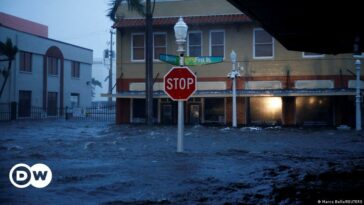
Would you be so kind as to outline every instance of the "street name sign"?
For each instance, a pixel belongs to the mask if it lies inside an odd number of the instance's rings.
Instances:
[[[211,64],[219,63],[223,62],[223,57],[219,56],[205,56],[195,57],[185,56],[184,59],[184,65],[189,66],[195,66]],[[179,56],[164,54],[160,54],[159,59],[164,62],[174,65],[179,65],[180,58]]]

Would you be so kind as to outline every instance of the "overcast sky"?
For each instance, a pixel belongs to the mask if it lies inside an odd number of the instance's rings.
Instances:
[[[109,0],[0,0],[0,11],[16,16],[47,25],[49,32],[49,38],[58,40],[77,45],[88,48],[93,49],[94,53],[94,58],[102,58],[102,53],[104,49],[108,47],[107,43],[110,39],[109,31],[112,23],[106,16],[108,7]]]

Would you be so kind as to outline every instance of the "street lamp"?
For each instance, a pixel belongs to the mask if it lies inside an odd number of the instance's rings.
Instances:
[[[180,57],[180,66],[183,67],[184,65],[184,54],[185,50],[184,49],[184,45],[186,42],[188,27],[185,22],[184,22],[182,17],[180,17],[178,21],[175,25],[174,27],[176,42],[178,46],[177,52],[179,53]],[[181,99],[178,102],[178,127],[177,148],[177,152],[183,152],[183,145],[184,117],[184,103]]]
[[[361,37],[357,36],[354,41],[354,58],[357,58],[356,62],[355,60],[356,72],[356,131],[360,131],[362,129],[361,120],[361,93],[360,86],[361,88],[360,73],[361,62],[359,59],[359,55],[363,53],[361,53],[360,44],[360,38]]]
[[[177,52],[180,54],[180,66],[184,66],[183,56],[185,51],[184,48],[184,44],[186,43],[186,39],[187,35],[188,27],[181,16],[177,22],[174,27],[176,42],[178,46]]]
[[[361,122],[361,103],[360,84],[360,70],[361,62],[358,58],[355,62],[356,68],[356,131],[360,131],[362,129]]]
[[[240,75],[239,71],[236,68],[236,63],[237,55],[235,51],[233,50],[230,55],[230,58],[232,62],[232,70],[229,74],[228,72],[228,77],[232,79],[233,83],[232,90],[233,95],[232,100],[233,107],[232,110],[232,127],[236,128],[237,126],[237,113],[236,96],[236,77],[239,77]]]

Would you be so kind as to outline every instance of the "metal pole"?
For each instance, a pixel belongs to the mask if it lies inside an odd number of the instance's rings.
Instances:
[[[151,0],[147,0],[146,3],[146,8],[147,10],[145,22],[146,22],[146,119],[147,125],[153,125],[153,30],[153,25],[152,27],[153,22]]]
[[[232,127],[236,128],[237,126],[237,113],[236,96],[236,71],[235,62],[233,62],[233,72],[232,70],[233,78],[233,97],[232,102],[233,100],[232,118],[233,118]]]
[[[112,57],[113,49],[113,35],[114,33],[111,29],[110,32],[110,48],[109,53],[110,51],[109,56],[110,60],[109,77],[109,83],[108,88],[110,96],[109,98],[108,96],[108,103],[110,107],[112,104],[112,97],[111,97],[113,84],[112,79],[112,66],[113,58],[112,60],[113,56]]]
[[[232,111],[233,121],[232,127],[236,128],[237,126],[237,112],[236,97],[236,75],[233,79],[233,107]]]
[[[180,100],[178,102],[178,131],[177,148],[177,152],[183,152],[183,144],[184,126],[184,102]]]
[[[183,152],[183,146],[184,128],[184,101],[180,100],[178,102],[178,121],[177,146],[177,152]],[[183,67],[184,65],[184,55],[183,50],[180,55],[180,66]]]
[[[356,131],[360,131],[362,129],[361,124],[361,103],[360,86],[360,70],[361,62],[358,58],[355,63],[356,67]]]

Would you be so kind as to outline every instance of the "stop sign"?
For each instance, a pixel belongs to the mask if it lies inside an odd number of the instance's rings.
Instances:
[[[187,67],[173,67],[164,77],[164,90],[165,92],[171,99],[175,101],[180,100],[188,100],[189,97],[197,90],[197,86],[196,85],[197,79],[194,73]]]

